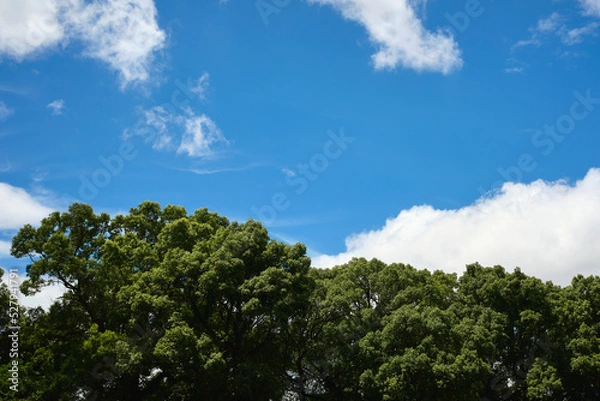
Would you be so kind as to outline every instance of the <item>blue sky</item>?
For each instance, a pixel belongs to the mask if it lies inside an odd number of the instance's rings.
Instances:
[[[353,256],[381,257],[386,261],[410,262],[417,267],[461,272],[465,263],[504,264],[508,269],[520,265],[526,272],[564,283],[577,273],[596,274],[600,253],[590,245],[600,234],[595,206],[600,198],[600,137],[597,132],[600,122],[600,0],[527,1],[455,0],[447,1],[366,0],[162,1],[3,0],[0,4],[0,201],[0,266],[22,265],[8,256],[7,243],[17,228],[78,200],[92,204],[97,211],[123,212],[147,199],[194,209],[204,206],[236,220],[262,219],[276,239],[305,243],[318,266],[341,263]]]

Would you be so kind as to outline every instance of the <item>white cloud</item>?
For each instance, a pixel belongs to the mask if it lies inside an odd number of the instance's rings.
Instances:
[[[48,108],[52,109],[52,115],[62,115],[63,112],[65,108],[65,104],[64,100],[60,99],[61,100],[56,100],[47,105],[47,109]]]
[[[205,157],[211,155],[213,146],[218,143],[227,142],[213,120],[212,120],[204,114],[200,116],[191,115],[185,119],[185,131],[178,149],[176,153],[183,153],[193,157]]]
[[[580,43],[584,40],[585,36],[593,35],[599,26],[600,28],[600,23],[594,22],[586,25],[582,27],[569,30],[563,33],[562,38],[563,43],[570,45]]]
[[[153,0],[131,0],[127,1],[117,0],[97,1],[84,5],[81,0],[70,0],[75,6],[70,8],[66,14],[73,32],[86,46],[84,54],[108,64],[111,68],[119,72],[124,85],[133,82],[142,82],[148,79],[154,53],[164,47],[166,35],[159,27],[156,19],[157,11]]]
[[[214,121],[204,114],[196,115],[190,107],[175,107],[172,103],[147,109],[139,109],[140,118],[134,127],[123,131],[123,139],[129,139],[136,136],[142,137],[147,143],[151,143],[154,150],[175,151],[179,154],[185,154],[191,157],[202,158],[214,155],[216,145],[229,143]],[[205,71],[197,80],[189,80],[186,90],[189,98],[193,94],[205,100],[209,84],[209,74]]]
[[[142,137],[145,142],[152,144],[153,150],[174,151],[180,154],[186,154],[191,157],[202,158],[215,154],[215,146],[221,143],[226,145],[228,142],[214,121],[204,114],[197,116],[189,107],[178,113],[170,112],[163,107],[157,106],[147,110],[140,109],[140,119],[134,128],[124,130],[123,139],[129,139],[136,136]]]
[[[445,271],[462,273],[465,265],[478,261],[484,265],[503,265],[507,270],[519,266],[528,274],[566,286],[576,274],[598,274],[600,259],[600,215],[597,211],[600,200],[600,169],[591,169],[584,179],[570,185],[564,181],[552,183],[537,181],[530,184],[506,183],[498,194],[490,198],[481,199],[469,206],[453,210],[440,210],[427,206],[413,207],[388,220],[383,228],[351,236],[346,241],[346,252],[331,256],[323,255],[313,259],[313,266],[326,267],[344,263],[354,257],[378,258],[386,262],[398,262],[409,263],[419,268],[440,269]]]
[[[174,124],[176,124],[177,117],[169,112],[161,106],[157,106],[147,110],[139,109],[140,119],[137,126],[132,129],[125,129],[123,139],[128,139],[134,136],[142,136],[146,142],[151,142],[154,150],[167,150],[172,149],[172,145],[173,137],[170,132]]]
[[[524,75],[525,72],[529,65],[525,63],[518,59],[511,57],[506,60],[505,65],[505,73],[510,74],[519,74]]]
[[[523,74],[525,70],[525,68],[523,67],[509,67],[505,68],[505,73],[510,74],[514,73],[519,74]]]
[[[14,111],[7,106],[4,102],[0,101],[0,122],[3,121],[4,121],[14,113]]]
[[[23,189],[0,182],[0,219],[0,235],[6,235],[11,234],[16,230],[27,224],[37,225],[44,218],[55,210],[43,204],[47,200],[36,198]],[[52,286],[44,289],[39,293],[32,297],[24,297],[21,293],[20,300],[22,305],[30,307],[39,306],[46,308],[59,296],[65,291],[56,286]],[[0,240],[0,258],[10,258],[11,241],[7,240]],[[7,283],[8,275],[4,274],[3,281]],[[20,283],[24,280],[24,276],[20,276]]]
[[[17,60],[21,60],[25,57],[55,46],[65,39],[65,29],[59,17],[59,6],[57,0],[1,0],[0,5],[0,55],[3,53]]]
[[[600,0],[580,0],[581,3],[584,8],[586,14],[600,17]]]
[[[54,283],[52,284],[41,288],[39,292],[31,296],[26,296],[20,293],[20,304],[26,307],[33,308],[37,307],[41,307],[45,310],[48,311],[51,305],[63,295],[67,290],[62,284]],[[22,280],[26,279],[22,276]]]
[[[18,301],[19,305],[31,308],[40,307],[47,311],[54,302],[66,292],[66,289],[63,285],[54,283],[46,287],[41,288],[39,292],[31,296],[25,296],[19,289],[18,294]],[[2,277],[2,282],[10,288],[13,283],[9,282],[10,278],[8,271],[8,269],[0,267],[0,269],[4,269],[4,274]],[[19,273],[18,280],[15,280],[19,285],[25,281],[27,277]]]
[[[44,205],[41,200],[37,199],[21,188],[15,187],[8,184],[0,182],[0,210],[0,230],[18,229],[27,223],[32,224],[39,223],[42,219],[54,211],[54,210]]]
[[[165,46],[166,34],[159,27],[157,21],[157,11],[153,0],[111,0],[87,2],[83,0],[3,0],[0,4],[0,53],[19,61],[61,43],[65,45],[70,41],[80,41],[84,46],[83,54],[107,64],[110,68],[118,72],[123,88],[129,84],[148,81],[154,54]]]
[[[548,17],[544,19],[540,19],[535,29],[540,32],[545,33],[550,33],[555,31],[562,27],[564,19],[559,13],[555,12]]]
[[[35,226],[39,225],[40,221],[56,210],[48,205],[57,201],[52,198],[52,193],[39,188],[39,192],[40,196],[34,196],[23,189],[6,183],[0,182],[0,226],[0,258],[10,258],[11,241],[3,239],[7,236],[15,234],[17,230],[21,228],[26,224],[30,224]],[[19,300],[21,305],[29,307],[41,306],[46,309],[61,295],[66,291],[59,285],[52,285],[44,288],[37,294],[30,297],[26,297],[19,292]],[[4,267],[5,273],[2,280],[7,284],[8,275],[6,273],[7,269]],[[20,274],[20,284],[24,281],[26,277]]]
[[[202,100],[206,99],[206,95],[210,83],[209,81],[210,75],[205,71],[193,84],[189,89],[189,91],[197,95]]]
[[[552,36],[556,36],[563,44],[571,46],[580,43],[584,40],[585,36],[589,36],[595,33],[600,24],[596,22],[592,22],[578,28],[568,28],[566,24],[566,18],[555,12],[549,16],[539,20],[535,27],[529,29],[532,35],[530,39],[522,40],[514,44],[511,49],[513,51],[519,47],[534,46],[538,47],[543,44],[544,40]]]
[[[427,30],[415,11],[415,7],[423,1],[399,0],[308,0],[309,3],[332,6],[347,19],[358,23],[366,29],[372,42],[379,47],[378,52],[372,56],[373,61],[376,69],[393,69],[401,65],[406,68],[413,69],[417,71],[432,71],[447,74],[462,67],[462,62],[460,49],[452,36],[439,30],[435,33]]]

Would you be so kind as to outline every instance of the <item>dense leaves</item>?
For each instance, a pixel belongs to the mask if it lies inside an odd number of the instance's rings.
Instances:
[[[401,401],[418,400],[600,400],[600,277],[575,277],[570,286],[562,288],[515,271],[471,265],[462,276],[416,269],[410,266],[357,259],[332,269],[312,269],[303,244],[289,245],[270,239],[264,227],[255,221],[239,224],[202,208],[189,215],[185,208],[145,202],[125,215],[96,214],[89,205],[73,204],[66,213],[53,213],[37,227],[27,225],[13,238],[12,255],[30,260],[21,290],[31,295],[51,283],[60,283],[67,292],[47,310],[22,308],[19,318],[19,392],[9,389],[9,292],[5,285],[0,286],[0,338],[1,400],[201,400],[211,401],[290,400]]]

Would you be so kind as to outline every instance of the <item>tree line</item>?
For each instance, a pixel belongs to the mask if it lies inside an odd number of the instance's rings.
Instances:
[[[329,269],[314,268],[303,244],[288,245],[271,239],[262,224],[251,220],[240,224],[202,208],[190,214],[183,207],[145,202],[123,215],[96,214],[89,205],[74,203],[65,213],[53,212],[37,226],[25,225],[12,240],[12,256],[28,259],[27,276],[20,289],[30,295],[55,282],[67,290],[48,310],[21,308],[19,316],[19,392],[11,390],[10,292],[6,285],[0,286],[0,400],[223,401],[313,400],[318,401],[402,401],[425,400],[464,401],[600,400],[600,277],[575,276],[570,286],[562,287],[498,266],[469,265],[461,276],[419,269],[403,264],[360,259]]]

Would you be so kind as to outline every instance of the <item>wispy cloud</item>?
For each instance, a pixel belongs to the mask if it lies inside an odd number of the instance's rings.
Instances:
[[[100,61],[119,74],[122,88],[135,83],[148,81],[155,53],[165,47],[166,35],[159,27],[157,21],[157,11],[153,0],[133,0],[127,1],[115,0],[97,1],[71,0],[67,1],[51,0],[5,0],[0,3],[0,54],[21,61],[28,57],[34,57],[41,52],[66,46],[71,42],[80,42],[83,46],[83,55]]]
[[[263,165],[259,163],[248,164],[243,166],[233,167],[208,168],[172,168],[175,170],[179,171],[192,173],[198,175],[209,175],[221,173],[234,172],[246,171]]]
[[[529,65],[515,58],[510,57],[512,58],[507,59],[505,63],[505,73],[510,74],[520,74],[524,75],[525,71],[528,66]]]
[[[565,180],[553,183],[538,181],[528,184],[507,183],[494,197],[481,199],[469,206],[452,210],[441,210],[425,205],[401,211],[397,216],[389,219],[382,228],[350,236],[346,241],[346,251],[336,255],[316,257],[312,265],[323,267],[344,263],[354,257],[380,258],[384,261],[409,263],[420,268],[439,269],[451,272],[462,272],[465,265],[478,261],[485,265],[501,264],[508,268],[519,266],[527,273],[560,284],[567,284],[574,274],[597,274],[600,249],[597,244],[600,239],[600,215],[596,212],[600,199],[600,169],[591,169],[585,178],[570,186]]]
[[[210,82],[209,81],[210,77],[208,73],[204,72],[189,88],[190,92],[198,96],[199,99],[204,100],[206,99],[206,97]]]
[[[570,46],[580,43],[588,36],[593,35],[600,26],[598,22],[591,22],[581,27],[575,28],[569,28],[566,24],[567,19],[559,13],[555,12],[548,17],[540,19],[534,27],[530,28],[531,35],[530,39],[520,40],[512,46],[511,51],[515,51],[519,48],[530,46],[534,46],[538,47],[542,46],[547,39],[551,37],[556,37],[564,44]]]
[[[52,109],[52,115],[56,116],[61,115],[62,115],[65,108],[65,104],[64,100],[60,99],[61,100],[56,100],[47,105],[47,109],[48,108]]]
[[[509,67],[505,68],[505,73],[510,74],[514,73],[519,74],[523,74],[525,70],[525,68],[523,67]]]
[[[562,40],[564,44],[571,45],[581,43],[585,38],[587,36],[593,35],[597,30],[599,26],[600,28],[600,23],[596,22],[592,22],[582,27],[569,30],[563,33]]]
[[[145,142],[152,144],[153,149],[157,150],[170,151],[196,158],[203,158],[214,155],[216,145],[227,145],[228,142],[214,121],[204,114],[196,115],[189,107],[177,114],[172,114],[161,106],[157,106],[147,110],[141,108],[139,112],[143,122],[141,126],[125,130],[123,134],[123,139],[129,139],[136,136],[142,137]]]
[[[11,93],[11,94],[20,95],[27,95],[28,91],[25,89],[13,86],[13,85],[2,83],[0,83],[0,92]]]
[[[344,18],[358,23],[366,29],[370,39],[378,48],[378,52],[371,57],[376,69],[394,69],[400,66],[418,71],[430,71],[448,74],[462,67],[463,63],[460,50],[452,35],[441,31],[431,32],[425,28],[415,9],[419,5],[425,1],[397,0],[308,0],[308,3],[331,6],[342,14]]]
[[[227,141],[218,127],[215,122],[205,115],[196,116],[192,113],[188,112],[188,116],[184,120],[184,126],[185,130],[179,146],[177,150],[177,154],[186,154],[191,157],[205,157],[212,154],[214,145],[220,143],[227,143]]]
[[[4,121],[13,114],[14,114],[14,110],[9,108],[4,102],[0,101],[0,122]]]
[[[139,108],[138,113],[140,117],[135,127],[124,130],[122,138],[142,137],[146,143],[151,143],[154,150],[173,151],[194,158],[206,158],[213,157],[216,153],[216,146],[227,146],[229,143],[215,122],[205,114],[196,114],[190,106],[168,107],[156,106],[149,109]],[[205,101],[209,85],[209,74],[205,72],[196,80],[189,80],[186,91]]]

